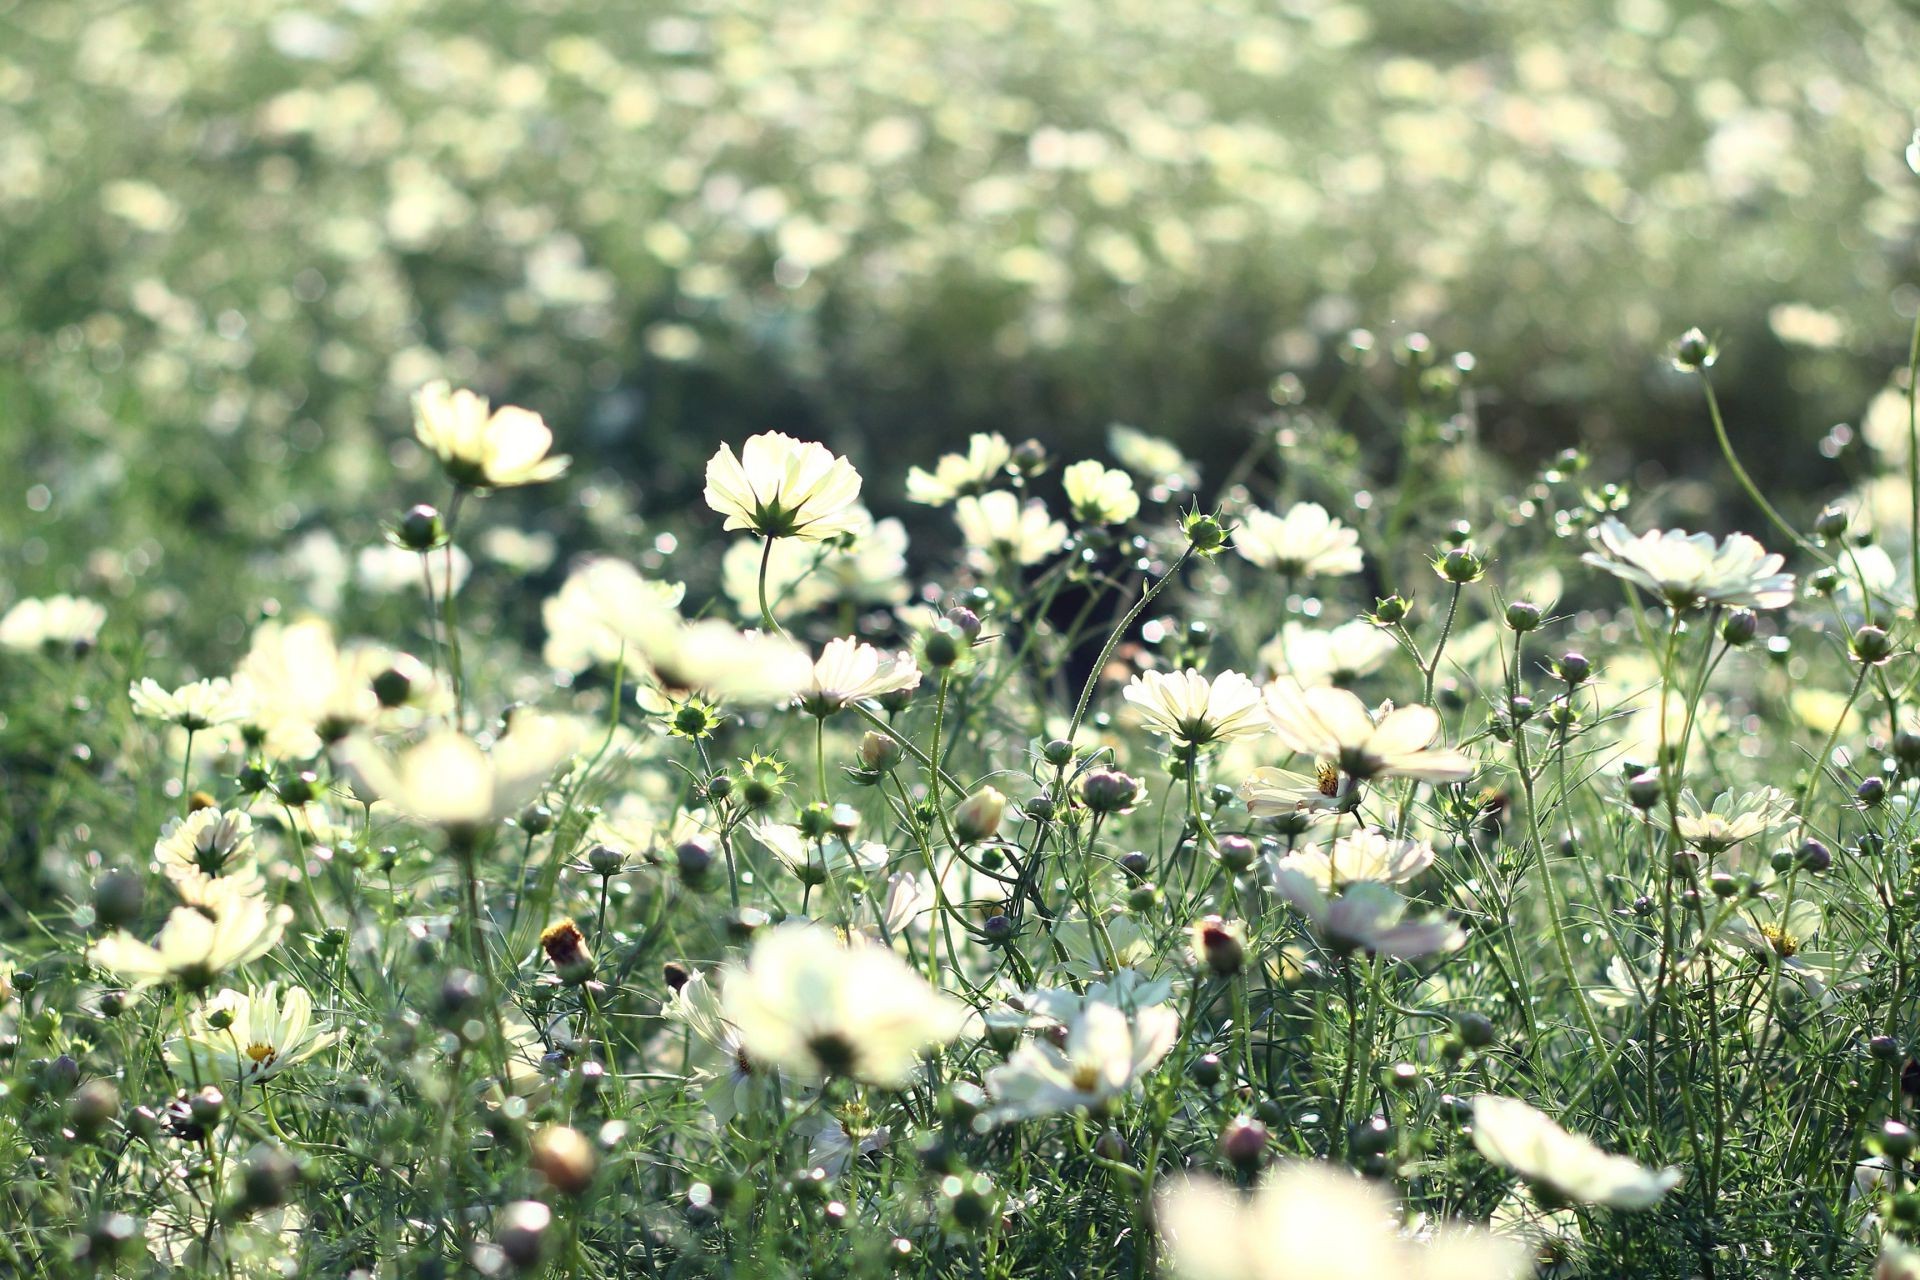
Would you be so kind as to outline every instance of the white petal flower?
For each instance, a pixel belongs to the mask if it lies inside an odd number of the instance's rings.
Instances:
[[[43,599],[30,598],[19,601],[0,620],[0,648],[21,652],[65,652],[78,656],[92,649],[107,615],[105,609],[95,602],[67,595],[58,595]]]
[[[629,563],[611,557],[595,556],[582,561],[570,571],[557,594],[542,603],[542,616],[547,636],[542,656],[548,667],[577,674],[596,664],[611,668],[625,660],[630,666],[636,661],[632,638],[679,606],[685,592],[684,584],[648,579]]]
[[[237,893],[224,897],[211,915],[201,907],[183,906],[174,909],[153,943],[144,943],[122,929],[99,940],[89,951],[89,961],[137,988],[171,980],[193,988],[208,987],[217,976],[264,954],[277,944],[293,912],[286,906],[271,906],[261,896]]]
[[[887,653],[847,636],[829,641],[813,666],[810,684],[800,693],[801,706],[811,714],[824,717],[854,702],[914,689],[921,683],[922,675],[909,652]]]
[[[550,481],[565,472],[571,460],[564,456],[548,456],[554,438],[539,414],[509,405],[493,411],[486,399],[466,390],[453,391],[446,381],[435,381],[421,388],[414,398],[415,435],[436,456],[450,480],[463,488],[489,489],[519,486]]]
[[[1688,534],[1679,530],[1651,531],[1636,538],[1620,520],[1609,516],[1594,536],[1599,550],[1586,553],[1582,561],[1648,590],[1677,612],[1711,605],[1774,609],[1793,603],[1795,576],[1780,571],[1785,557],[1767,553],[1759,542],[1742,533],[1734,533],[1717,545],[1708,534]]]
[[[308,1058],[334,1041],[335,1033],[314,1020],[311,997],[303,987],[293,986],[283,990],[274,983],[246,992],[225,988],[207,1001],[190,1017],[185,1033],[167,1044],[167,1058],[204,1082],[251,1084],[271,1077]],[[225,1021],[225,1027],[216,1028],[215,1021]]]
[[[1386,884],[1363,880],[1330,894],[1307,871],[1278,865],[1271,872],[1274,890],[1305,917],[1326,946],[1337,953],[1360,951],[1406,959],[1457,949],[1465,940],[1460,930],[1444,918],[1406,919],[1407,900]]]
[[[998,490],[975,496],[962,497],[955,503],[955,517],[968,546],[981,555],[1022,566],[1034,565],[1060,549],[1069,535],[1065,525],[1053,519],[1039,499],[1020,500],[1014,493]]]
[[[776,431],[750,436],[738,457],[726,444],[707,462],[705,499],[711,509],[727,517],[724,528],[749,530],[765,538],[791,537],[818,542],[857,528],[862,511],[857,504],[862,480],[849,461],[817,443],[802,441]]]
[[[1069,1024],[1064,1049],[1042,1039],[1024,1042],[1005,1063],[987,1074],[985,1085],[995,1105],[991,1114],[1001,1122],[1098,1106],[1133,1091],[1141,1079],[1163,1059],[1178,1037],[1179,1015],[1167,1005],[1150,1005],[1130,1014],[1111,1004],[1095,1002],[1086,1004]]]
[[[841,601],[864,605],[900,605],[911,596],[906,557],[908,541],[905,527],[895,518],[874,521],[864,508],[858,508],[858,527],[824,543],[778,538],[767,555],[766,591],[771,613],[781,622]],[[759,620],[759,574],[765,547],[751,540],[735,540],[722,558],[722,587],[743,618]]]
[[[511,718],[506,731],[487,750],[458,730],[446,728],[433,732],[394,759],[362,737],[351,740],[342,753],[342,764],[355,776],[357,786],[375,798],[388,801],[417,821],[467,836],[519,810],[544,787],[558,766],[569,759],[584,739],[585,731],[578,721],[523,711]]]
[[[978,494],[992,487],[1004,474],[1012,455],[1011,445],[1000,433],[976,433],[971,436],[966,454],[949,453],[939,457],[933,473],[917,466],[909,469],[906,480],[906,493],[909,501],[941,507],[959,497]]]
[[[193,732],[239,722],[251,714],[251,698],[244,681],[237,685],[225,677],[197,681],[169,690],[149,676],[130,686],[129,696],[134,711],[142,716],[171,723]]]
[[[1251,680],[1238,672],[1224,671],[1210,679],[1194,668],[1172,673],[1150,671],[1136,675],[1122,692],[1125,700],[1136,708],[1149,731],[1167,736],[1179,745],[1195,747],[1263,735],[1268,729],[1261,692]]]
[[[1364,565],[1356,531],[1340,522],[1317,503],[1299,503],[1280,516],[1259,508],[1249,508],[1242,517],[1232,539],[1241,556],[1261,568],[1291,577],[1342,576],[1358,573]]]
[[[1541,1111],[1518,1099],[1482,1094],[1473,1101],[1473,1136],[1476,1148],[1489,1160],[1522,1176],[1536,1191],[1562,1203],[1603,1205],[1627,1209],[1644,1209],[1656,1203],[1683,1180],[1678,1168],[1651,1169],[1628,1157],[1607,1153],[1583,1135],[1569,1133]]]
[[[1376,828],[1368,828],[1335,839],[1328,845],[1298,850],[1277,860],[1277,867],[1292,869],[1310,877],[1323,892],[1332,892],[1340,887],[1363,881],[1392,885],[1405,885],[1432,865],[1436,852],[1426,840],[1395,838]]]
[[[1677,812],[1677,826],[1682,839],[1703,853],[1711,855],[1721,853],[1737,844],[1761,838],[1792,821],[1792,803],[1778,789],[1770,787],[1741,795],[1728,790],[1715,798],[1711,805],[1703,805],[1691,789],[1682,791]]]
[[[1297,621],[1286,621],[1280,634],[1259,650],[1262,665],[1276,678],[1285,678],[1304,688],[1332,685],[1344,686],[1356,678],[1373,672],[1400,647],[1388,632],[1363,619],[1355,619],[1327,629],[1315,628]]]
[[[1124,524],[1138,513],[1140,502],[1131,478],[1125,471],[1107,468],[1097,460],[1085,460],[1065,467],[1061,481],[1074,518],[1086,525],[1107,525]]]
[[[756,942],[745,965],[732,968],[721,981],[723,1016],[737,1029],[749,1057],[811,1079],[840,1075],[885,1088],[901,1089],[913,1080],[922,1054],[958,1037],[970,1012],[966,1006],[930,985],[889,949],[854,940],[844,945],[829,929],[796,920],[765,931]]]
[[[1327,688],[1302,689],[1289,681],[1277,681],[1266,688],[1266,710],[1275,733],[1290,749],[1337,763],[1344,772],[1361,781],[1396,775],[1434,783],[1464,781],[1473,771],[1472,761],[1456,751],[1430,749],[1442,730],[1439,715],[1429,707],[1410,705],[1389,710],[1376,721],[1357,696],[1346,690]]]

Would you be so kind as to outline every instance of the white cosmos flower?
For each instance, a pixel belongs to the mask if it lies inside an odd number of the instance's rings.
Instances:
[[[1195,747],[1263,735],[1269,730],[1260,689],[1248,677],[1227,670],[1210,679],[1194,668],[1172,673],[1149,671],[1136,675],[1123,690],[1123,698],[1137,709],[1148,731],[1170,737],[1176,744]]]
[[[242,659],[235,679],[244,681],[251,692],[251,723],[264,734],[264,751],[273,758],[304,758],[355,730],[375,724],[382,711],[372,680],[393,664],[395,655],[381,646],[366,644],[338,645],[331,624],[318,617],[288,622],[268,620],[255,629],[248,653]]]
[[[1366,828],[1338,838],[1325,845],[1295,851],[1276,860],[1276,867],[1291,869],[1307,876],[1325,893],[1360,881],[1403,886],[1432,866],[1436,852],[1426,840],[1393,837],[1377,828]]]
[[[66,595],[57,595],[43,599],[31,598],[18,601],[0,620],[0,648],[20,652],[65,652],[80,656],[93,648],[107,616],[105,608],[93,601]]]
[[[802,441],[776,431],[750,436],[737,458],[730,446],[723,444],[707,464],[704,497],[710,508],[726,517],[726,530],[746,529],[766,538],[790,537],[819,542],[857,528],[862,511],[857,502],[862,480],[849,461],[818,443]]]
[[[792,539],[776,539],[767,558],[767,599],[773,616],[781,622],[843,600],[857,605],[899,605],[909,598],[910,588],[905,557],[908,541],[904,526],[894,518],[875,521],[860,507],[859,527],[830,541],[810,543]],[[722,558],[722,588],[744,618],[759,620],[759,574],[764,546],[751,540],[734,540]]]
[[[1258,656],[1263,666],[1275,677],[1289,679],[1303,688],[1346,684],[1356,678],[1373,672],[1400,647],[1389,633],[1363,619],[1356,619],[1325,629],[1315,628],[1294,620],[1284,623],[1280,634],[1260,649]]]
[[[167,1044],[168,1061],[184,1068],[182,1074],[206,1083],[253,1083],[270,1078],[333,1043],[336,1033],[314,1019],[311,997],[304,987],[269,985],[245,992],[224,988],[191,1014],[185,1033]],[[213,1025],[217,1013],[229,1021],[221,1030]]]
[[[1429,749],[1441,732],[1441,719],[1433,709],[1415,704],[1389,710],[1376,721],[1359,698],[1349,691],[1331,688],[1303,689],[1289,681],[1277,681],[1267,687],[1265,698],[1266,711],[1275,734],[1292,750],[1337,763],[1344,772],[1361,781],[1390,775],[1437,783],[1462,781],[1473,772],[1472,762],[1458,751]]]
[[[661,613],[677,608],[685,594],[684,584],[647,579],[634,566],[614,557],[592,556],[571,568],[558,593],[542,603],[542,617],[547,635],[542,660],[553,669],[577,674],[597,664],[611,669],[624,659],[630,666],[635,660],[633,637],[659,622]]]
[[[1406,919],[1409,902],[1390,886],[1374,881],[1359,881],[1330,894],[1306,870],[1276,865],[1270,874],[1275,891],[1301,913],[1327,947],[1342,954],[1358,950],[1405,959],[1456,949],[1466,940],[1460,930],[1444,918]]]
[[[424,583],[430,582],[435,600],[444,601],[450,592],[457,594],[470,576],[472,561],[465,551],[453,544],[422,554],[384,541],[376,545],[361,548],[355,559],[355,577],[361,587],[376,594],[391,595],[421,592]]]
[[[1064,491],[1075,519],[1086,525],[1124,524],[1138,513],[1140,501],[1130,476],[1122,470],[1106,468],[1100,461],[1089,459],[1069,465],[1061,474]]]
[[[236,893],[223,897],[211,915],[201,907],[185,906],[175,908],[151,945],[120,929],[96,942],[88,952],[90,963],[116,974],[130,986],[141,987],[172,980],[197,989],[209,985],[221,974],[265,954],[277,944],[292,913],[288,906],[270,906],[262,896]]]
[[[251,698],[244,681],[238,685],[224,677],[195,681],[170,690],[149,677],[129,686],[130,701],[136,714],[152,719],[168,722],[193,732],[239,722],[251,715]]]
[[[822,874],[830,877],[852,872],[866,872],[885,866],[890,852],[883,843],[872,841],[857,842],[836,836],[816,841],[808,839],[795,825],[759,820],[747,823],[747,829],[757,841],[774,853],[786,867],[800,877]]]
[[[1792,574],[1780,572],[1785,557],[1767,553],[1760,543],[1744,533],[1734,533],[1718,544],[1707,534],[1689,534],[1679,530],[1651,531],[1636,538],[1618,518],[1608,517],[1594,536],[1598,550],[1585,553],[1582,560],[1652,593],[1677,612],[1713,605],[1776,609],[1793,603],[1796,582]]]
[[[989,1072],[985,1081],[995,1120],[1003,1122],[1098,1106],[1131,1093],[1142,1078],[1163,1059],[1178,1037],[1179,1015],[1168,1005],[1150,1005],[1130,1014],[1110,1003],[1087,1003],[1069,1023],[1064,1049],[1046,1040],[1026,1040],[1004,1064]]]
[[[813,666],[810,683],[800,693],[801,706],[811,714],[824,717],[843,708],[850,703],[917,688],[923,676],[909,652],[888,653],[846,636],[829,641]]]
[[[806,651],[786,636],[756,631],[742,631],[722,619],[710,618],[689,622],[668,611],[658,616],[633,637],[638,657],[662,689],[673,695],[698,694],[715,701],[760,705],[782,704],[807,687],[814,666]]]
[[[805,921],[792,921],[762,932],[744,965],[732,968],[721,982],[723,1015],[738,1031],[748,1057],[811,1079],[840,1075],[885,1088],[902,1089],[914,1079],[922,1054],[959,1036],[970,1013],[967,1006],[933,987],[889,949],[852,939],[845,946],[832,931]]]
[[[1058,551],[1068,538],[1066,526],[1053,518],[1039,499],[1022,500],[1010,491],[997,490],[977,496],[964,496],[957,501],[953,512],[968,546],[980,554],[1021,566],[1033,565]]]
[[[1676,1168],[1651,1169],[1625,1156],[1608,1153],[1584,1136],[1568,1132],[1540,1110],[1519,1099],[1483,1094],[1473,1100],[1473,1139],[1476,1147],[1486,1159],[1521,1176],[1540,1194],[1558,1202],[1640,1209],[1651,1207],[1682,1181],[1682,1173]]]
[[[1761,838],[1792,821],[1791,801],[1778,789],[1769,787],[1755,792],[1737,794],[1731,791],[1723,792],[1710,805],[1703,805],[1691,789],[1682,791],[1677,811],[1678,830],[1683,840],[1701,852],[1710,855],[1721,853],[1739,843]]]
[[[1465,1227],[1446,1226],[1414,1237],[1402,1229],[1402,1216],[1390,1198],[1374,1184],[1326,1164],[1298,1162],[1276,1167],[1250,1197],[1211,1179],[1177,1179],[1158,1190],[1155,1213],[1171,1274],[1181,1280],[1521,1280],[1534,1274],[1532,1254],[1524,1244]]]
[[[959,497],[981,493],[1001,479],[1012,454],[1011,446],[1000,433],[975,433],[970,438],[967,452],[941,455],[931,473],[917,466],[910,468],[906,480],[906,495],[911,502],[941,507]]]
[[[251,817],[243,811],[206,808],[168,821],[154,847],[153,862],[186,904],[216,907],[218,896],[234,892],[259,894],[264,891],[264,881],[254,862],[254,837]]]
[[[428,384],[416,393],[413,403],[416,438],[438,458],[449,479],[463,488],[493,489],[547,482],[566,472],[570,459],[564,456],[548,456],[554,437],[538,413],[509,405],[493,411],[487,400],[466,389],[455,391],[442,379]]]
[[[1346,812],[1357,806],[1359,794],[1352,779],[1332,763],[1317,764],[1314,773],[1306,774],[1265,766],[1252,770],[1240,785],[1239,794],[1252,816],[1269,817],[1297,814],[1312,822]]]
[[[1158,485],[1171,483],[1189,487],[1197,478],[1197,470],[1178,448],[1169,441],[1128,425],[1116,423],[1109,426],[1107,433],[1107,446],[1119,463],[1137,476]]]
[[[467,735],[451,728],[438,729],[402,752],[396,760],[364,738],[351,739],[342,753],[342,763],[356,778],[356,787],[395,806],[418,821],[467,836],[523,808],[549,781],[557,766],[570,758],[586,736],[579,721],[524,711],[512,716],[506,731],[485,750]]]
[[[1280,516],[1259,508],[1248,508],[1233,535],[1234,546],[1244,558],[1260,568],[1292,577],[1343,576],[1358,573],[1364,565],[1356,531],[1340,522],[1317,503],[1299,503]]]

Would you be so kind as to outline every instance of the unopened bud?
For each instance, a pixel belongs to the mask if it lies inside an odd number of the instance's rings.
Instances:
[[[976,843],[990,839],[997,834],[1003,818],[1007,801],[1005,796],[993,786],[984,786],[961,802],[953,811],[952,819],[956,835],[964,842]]]
[[[597,1155],[589,1140],[577,1130],[566,1125],[547,1125],[536,1132],[530,1141],[530,1163],[556,1191],[566,1195],[577,1195],[590,1184],[597,1166]]]

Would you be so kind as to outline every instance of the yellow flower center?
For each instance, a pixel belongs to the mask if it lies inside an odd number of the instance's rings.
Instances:
[[[1779,925],[1773,924],[1761,924],[1758,930],[1781,958],[1791,958],[1799,951],[1801,943],[1797,937]]]
[[[1098,1086],[1100,1074],[1097,1064],[1091,1063],[1081,1063],[1074,1066],[1071,1077],[1071,1083],[1076,1090],[1085,1093],[1094,1092]]]
[[[1315,776],[1317,789],[1323,795],[1330,798],[1338,796],[1340,771],[1334,764],[1323,762],[1316,765]]]
[[[268,1044],[256,1042],[248,1045],[244,1051],[257,1067],[268,1065],[277,1057],[277,1048]]]

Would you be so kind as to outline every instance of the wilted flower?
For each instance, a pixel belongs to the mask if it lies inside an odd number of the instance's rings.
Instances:
[[[1283,865],[1274,869],[1272,877],[1274,889],[1305,917],[1326,946],[1339,954],[1357,950],[1408,959],[1457,948],[1465,939],[1459,929],[1443,918],[1406,920],[1408,901],[1386,884],[1367,880],[1348,885],[1332,894],[1322,888],[1310,873]]]
[[[416,436],[440,461],[450,481],[464,488],[487,489],[521,486],[549,481],[565,473],[570,461],[566,456],[548,456],[554,438],[539,414],[509,405],[493,411],[487,400],[466,389],[455,391],[444,381],[435,381],[418,390],[413,403]]]
[[[184,1034],[167,1044],[167,1057],[173,1064],[186,1066],[191,1078],[210,1083],[252,1084],[270,1078],[333,1043],[336,1033],[314,1020],[310,994],[299,985],[283,989],[275,982],[246,992],[223,988],[192,1013]]]
[[[730,446],[723,444],[707,464],[704,498],[711,509],[727,517],[724,528],[749,530],[765,538],[789,537],[819,542],[856,528],[862,512],[857,503],[862,480],[849,461],[818,443],[802,441],[776,431],[750,436],[737,458]]]
[[[541,947],[562,982],[573,985],[584,982],[593,976],[595,968],[592,952],[582,932],[572,918],[565,918],[544,930],[540,938]]]
[[[267,953],[278,941],[293,912],[287,906],[271,906],[257,894],[231,894],[222,898],[214,915],[199,907],[176,907],[151,946],[121,929],[99,941],[89,951],[90,962],[119,976],[131,986],[140,987],[173,980],[193,989],[210,985],[219,975]]]
[[[1137,707],[1148,730],[1170,737],[1177,745],[1195,747],[1261,735],[1269,731],[1260,691],[1248,677],[1227,670],[1210,679],[1195,668],[1173,673],[1150,671],[1136,675],[1123,691],[1124,700]]]
[[[1085,460],[1068,466],[1062,473],[1062,481],[1069,506],[1076,520],[1088,525],[1124,524],[1138,513],[1140,503],[1130,476],[1124,471],[1107,468],[1097,460]]]
[[[129,696],[134,711],[142,716],[171,723],[193,732],[237,722],[247,718],[251,710],[251,701],[244,685],[237,686],[227,678],[203,679],[169,690],[150,677],[129,686]]]
[[[1088,1003],[1069,1024],[1064,1049],[1042,1039],[1024,1042],[1005,1064],[988,1073],[985,1081],[996,1120],[1006,1121],[1099,1106],[1130,1093],[1141,1079],[1163,1059],[1178,1037],[1179,1017],[1170,1006],[1155,1005],[1139,1009],[1131,1016],[1110,1003]]]
[[[19,601],[0,620],[0,647],[17,652],[65,652],[79,656],[91,650],[106,619],[106,609],[95,602],[67,595],[58,595],[43,599],[30,598]]]
[[[909,469],[906,479],[906,493],[909,501],[934,506],[944,505],[959,497],[982,493],[1003,478],[1012,450],[1007,440],[998,433],[975,433],[970,438],[966,454],[951,453],[940,456],[932,473],[918,466]]]
[[[997,490],[977,496],[961,497],[955,505],[955,518],[968,545],[977,551],[1019,566],[1035,564],[1057,551],[1067,540],[1068,532],[1065,525],[1053,519],[1039,499],[1027,499],[1024,503],[1012,492]]]
[[[1677,612],[1712,605],[1775,609],[1793,603],[1795,582],[1793,575],[1780,572],[1785,557],[1767,553],[1758,541],[1742,533],[1734,533],[1718,544],[1707,534],[1688,534],[1679,530],[1651,531],[1636,538],[1620,520],[1608,516],[1595,535],[1599,550],[1586,553],[1582,561],[1648,590]]]
[[[1583,1135],[1569,1133],[1538,1109],[1518,1099],[1482,1094],[1473,1101],[1473,1139],[1476,1147],[1485,1158],[1522,1176],[1538,1195],[1555,1204],[1595,1204],[1633,1210],[1651,1207],[1682,1181],[1678,1168],[1649,1169],[1628,1157],[1607,1153]]]
[[[1234,545],[1243,557],[1260,568],[1291,577],[1340,576],[1358,573],[1364,564],[1356,531],[1342,524],[1317,503],[1297,503],[1282,517],[1259,508],[1249,508],[1242,516],[1234,537]]]
[[[752,1058],[808,1077],[843,1076],[885,1088],[902,1088],[911,1082],[922,1053],[958,1037],[968,1013],[966,1005],[935,989],[889,949],[851,939],[845,946],[830,930],[798,920],[764,931],[755,943],[746,963],[729,971],[722,983],[721,1008]]]
[[[1415,1236],[1401,1230],[1401,1216],[1391,1200],[1373,1184],[1324,1164],[1295,1163],[1275,1170],[1251,1197],[1211,1180],[1187,1179],[1162,1188],[1156,1197],[1156,1215],[1172,1273],[1182,1280],[1463,1280],[1522,1280],[1533,1275],[1533,1259],[1525,1245],[1464,1227],[1448,1227]]]
[[[1430,708],[1414,704],[1389,710],[1376,721],[1357,696],[1346,690],[1327,688],[1303,689],[1282,680],[1267,687],[1265,708],[1275,734],[1292,750],[1339,763],[1339,768],[1359,781],[1382,777],[1406,777],[1434,783],[1462,781],[1472,773],[1473,763],[1458,751],[1430,749],[1442,730],[1439,715]]]
[[[909,653],[889,654],[847,636],[829,641],[812,668],[811,683],[799,693],[802,707],[810,714],[823,717],[843,709],[849,703],[914,689],[921,683],[922,674]]]

